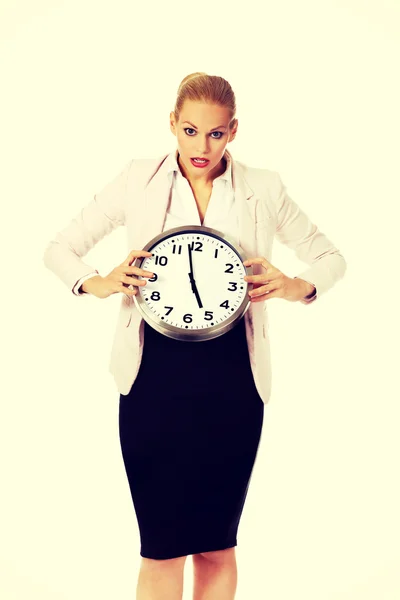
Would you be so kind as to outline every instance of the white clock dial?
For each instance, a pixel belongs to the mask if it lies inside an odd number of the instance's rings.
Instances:
[[[247,295],[248,284],[243,277],[251,272],[242,264],[246,257],[241,249],[220,232],[203,226],[186,226],[172,229],[164,232],[147,244],[144,249],[154,253],[152,257],[141,259],[140,267],[155,273],[155,277],[147,280],[146,286],[138,286],[138,293],[134,299],[145,320],[157,330],[171,337],[200,341],[220,335],[229,329],[242,317],[250,302]]]

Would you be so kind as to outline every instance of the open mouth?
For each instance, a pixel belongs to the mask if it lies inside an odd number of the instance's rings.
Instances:
[[[192,164],[197,167],[203,167],[207,165],[210,161],[207,159],[192,158],[190,159]]]

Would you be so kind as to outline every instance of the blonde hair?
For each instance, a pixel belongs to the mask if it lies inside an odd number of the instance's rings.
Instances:
[[[185,100],[199,101],[218,105],[227,108],[232,116],[229,125],[229,129],[232,129],[235,124],[236,105],[236,101],[234,93],[228,81],[221,77],[207,74],[203,72],[196,72],[186,76],[180,83],[177,94],[174,111],[176,120],[178,120]]]

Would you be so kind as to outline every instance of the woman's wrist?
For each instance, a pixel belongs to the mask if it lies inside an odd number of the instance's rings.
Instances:
[[[79,289],[79,291],[81,291],[85,293],[93,294],[93,290],[94,290],[96,286],[96,282],[102,277],[99,275],[94,275],[83,282]]]
[[[316,289],[314,285],[307,281],[297,277],[294,277],[294,279],[297,279],[302,285],[303,286],[301,298],[307,300],[315,296],[316,294]]]

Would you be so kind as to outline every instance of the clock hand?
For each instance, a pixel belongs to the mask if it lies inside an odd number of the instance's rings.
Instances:
[[[191,284],[192,292],[194,292],[194,289],[195,283],[193,275],[193,266],[192,261],[191,248],[189,243],[188,246],[189,262],[190,268],[190,272],[188,273]]]
[[[198,291],[197,288],[195,280],[193,276],[192,252],[190,244],[188,244],[189,261],[190,267],[190,272],[188,273],[191,284],[193,294],[194,293],[195,293],[196,298],[199,308],[203,308],[203,305]]]
[[[192,245],[188,244],[189,261],[190,269],[189,277],[190,277],[192,281],[193,278],[193,272],[192,255],[191,246]]]
[[[190,268],[190,272],[188,273],[189,277],[191,283],[192,291],[194,291],[193,287],[195,282],[194,283],[193,272],[193,267],[192,260],[191,249],[190,244],[188,244],[189,262]]]
[[[197,289],[196,283],[195,283],[193,279],[194,291],[193,289],[194,293],[195,293],[199,308],[203,308],[203,303],[202,305],[201,299],[199,293]]]

